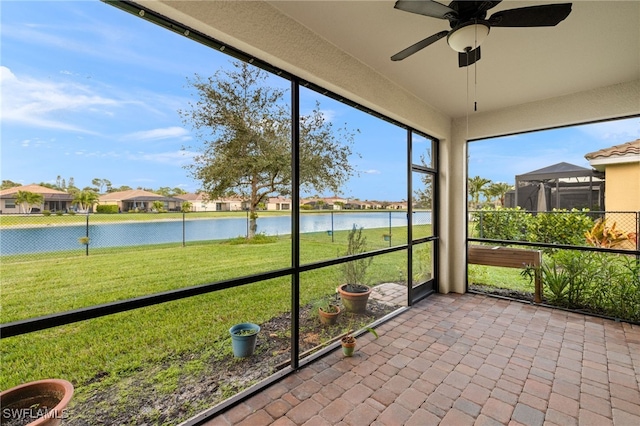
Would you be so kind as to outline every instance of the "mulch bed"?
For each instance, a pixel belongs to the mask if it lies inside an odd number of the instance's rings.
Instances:
[[[167,364],[135,373],[106,388],[101,388],[82,401],[72,404],[64,424],[77,426],[94,425],[147,425],[176,424],[220,402],[289,365],[291,344],[290,340],[291,314],[285,313],[262,324],[255,353],[251,357],[243,358],[226,357],[219,359],[213,356],[206,361],[205,371],[190,375],[183,368],[174,390],[162,392],[149,385],[149,378],[171,367],[182,366],[202,355],[188,354]],[[366,315],[341,314],[336,326],[323,326],[309,305],[302,308],[300,318],[300,354],[311,353],[323,347],[330,338],[342,335],[354,323],[370,323],[393,311],[397,308],[369,299]]]

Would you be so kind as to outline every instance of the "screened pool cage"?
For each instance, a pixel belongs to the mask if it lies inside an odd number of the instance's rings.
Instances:
[[[580,209],[587,208],[593,211],[604,210],[604,173],[564,162],[562,162],[524,174],[515,176],[515,189],[506,193],[505,206],[513,208],[518,206],[528,211],[550,211],[554,209]]]

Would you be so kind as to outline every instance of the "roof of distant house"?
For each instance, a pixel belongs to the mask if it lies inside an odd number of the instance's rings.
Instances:
[[[122,201],[126,200],[135,201],[164,201],[169,200],[182,201],[172,197],[168,197],[148,191],[135,189],[137,190],[118,191],[116,192],[107,193],[99,197],[100,202],[109,201]]]
[[[4,190],[0,191],[0,197],[4,197],[16,194],[19,190],[20,191],[35,193],[49,196],[50,195],[63,195],[68,197],[72,196],[66,192],[58,190],[35,184],[31,184],[29,185],[21,186],[9,188]]]

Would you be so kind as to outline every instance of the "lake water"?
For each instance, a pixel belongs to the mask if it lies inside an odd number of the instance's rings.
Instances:
[[[105,224],[89,224],[90,248],[96,248],[158,244],[227,239],[247,235],[247,218],[187,219],[188,220],[140,222]],[[86,235],[86,225],[78,226],[55,226],[24,228],[0,229],[0,255],[23,254],[82,249],[77,239]],[[315,214],[301,214],[301,233],[349,230],[355,225],[366,229],[407,226],[407,212],[372,212],[366,213]],[[259,217],[257,232],[269,235],[291,235],[291,216],[286,216]],[[417,222],[422,224],[431,223],[430,212],[417,212]]]

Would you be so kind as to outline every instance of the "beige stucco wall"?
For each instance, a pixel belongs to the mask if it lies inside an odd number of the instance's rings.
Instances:
[[[607,211],[640,211],[640,162],[633,163],[611,164],[606,166],[605,171],[605,204]]]
[[[640,114],[640,80],[587,92],[568,95],[494,112],[470,114],[469,119],[463,118],[453,120],[433,107],[420,101],[411,94],[340,50],[267,4],[262,2],[212,1],[161,1],[141,2],[147,7],[282,69],[440,139],[440,192],[441,196],[440,213],[441,222],[439,286],[441,292],[464,292],[466,279],[466,170],[467,140],[568,125],[636,114]]]

